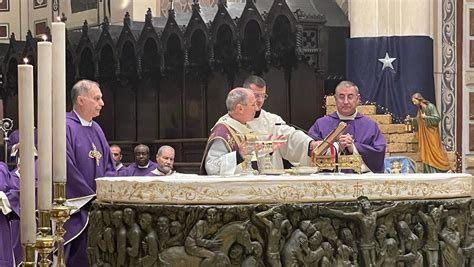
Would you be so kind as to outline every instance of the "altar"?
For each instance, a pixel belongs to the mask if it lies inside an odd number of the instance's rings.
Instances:
[[[97,179],[97,196],[90,215],[89,238],[89,256],[90,266],[107,263],[114,266],[349,266],[357,264],[361,266],[391,266],[396,263],[404,263],[408,266],[421,266],[436,262],[445,266],[457,266],[472,264],[471,259],[474,252],[474,213],[472,207],[473,176],[466,174],[453,173],[437,174],[358,174],[327,173],[297,175],[293,173],[283,175],[237,176],[225,177],[179,174],[157,177],[118,177]]]

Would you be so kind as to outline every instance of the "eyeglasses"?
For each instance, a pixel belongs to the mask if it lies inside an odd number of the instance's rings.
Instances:
[[[247,106],[256,107],[257,105],[257,103],[255,102],[252,104],[246,104],[243,106]]]
[[[254,94],[255,98],[257,99],[261,98],[265,100],[270,96],[267,94]]]

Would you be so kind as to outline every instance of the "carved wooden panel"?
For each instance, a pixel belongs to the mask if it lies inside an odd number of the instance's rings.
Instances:
[[[3,23],[1,24],[0,25],[0,39],[7,39],[9,36],[9,24],[7,23]]]
[[[474,124],[470,124],[469,127],[469,149],[470,151],[474,151]]]
[[[469,26],[470,36],[474,36],[474,9],[469,9]]]
[[[316,118],[322,117],[324,114],[322,107],[324,104],[324,83],[321,79],[317,79],[314,74],[312,66],[305,62],[300,62],[297,67],[298,71],[293,71],[290,83],[290,109],[291,123],[296,125],[306,130],[308,130],[312,125]]]
[[[4,1],[0,1],[0,12],[7,11],[9,11],[9,2],[11,1],[7,0],[2,0]]]
[[[263,108],[268,111],[277,114],[281,116],[285,121],[290,122],[290,117],[289,110],[290,112],[289,101],[290,101],[289,96],[288,81],[286,76],[283,70],[275,67],[271,67],[268,72],[263,75],[263,77],[266,81],[267,85],[267,93],[269,97],[265,102]]]
[[[116,127],[115,138],[114,140],[119,141],[132,140],[136,140],[137,119],[137,115],[136,111],[137,109],[136,96],[136,86],[133,82],[123,79],[117,85],[115,91],[115,106],[117,107],[115,111],[115,123]],[[107,102],[104,104],[107,105]]]
[[[469,66],[472,68],[474,68],[474,40],[470,40],[469,49]]]
[[[163,139],[182,138],[183,124],[183,97],[182,99],[183,91],[183,81],[181,73],[177,72],[175,74],[163,77],[160,83],[160,88],[159,97],[160,101],[159,106],[159,138]],[[139,127],[144,127],[144,124],[139,124]]]
[[[207,103],[206,109],[207,117],[207,125],[208,135],[210,129],[212,128],[217,120],[227,112],[225,101],[227,94],[231,88],[231,85],[228,84],[225,75],[221,73],[216,73],[210,77],[207,86],[206,95],[207,95],[206,99]]]
[[[469,119],[474,120],[474,92],[470,92],[469,95]]]
[[[39,36],[45,34],[47,34],[47,21],[46,19],[44,20],[35,21],[35,36]]]
[[[137,136],[138,140],[154,140],[158,138],[159,134],[159,117],[161,113],[159,110],[159,102],[160,100],[159,95],[160,87],[159,80],[159,76],[157,75],[152,77],[144,77],[141,82],[136,93],[137,93]],[[164,98],[166,99],[161,99],[161,101],[168,101],[168,99]]]

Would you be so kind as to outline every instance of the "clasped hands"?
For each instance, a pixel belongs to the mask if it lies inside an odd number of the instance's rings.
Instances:
[[[352,135],[348,133],[345,134],[342,134],[338,137],[337,142],[338,142],[340,151],[344,150],[346,148],[351,155],[353,153],[353,149],[354,139]],[[316,141],[311,141],[310,146],[310,151],[314,151],[314,149],[315,149],[325,141],[321,140],[318,140]]]
[[[341,151],[347,148],[348,151],[351,155],[353,152],[353,145],[354,141],[353,136],[348,133],[347,133],[339,136],[338,141],[340,149],[340,151]]]
[[[262,149],[263,145],[257,141],[250,141],[246,140],[239,144],[239,154],[243,157],[244,157],[250,154],[254,151],[258,151]],[[284,135],[280,135],[275,138],[274,139],[272,134],[270,134],[265,141],[287,140],[285,139],[288,138]],[[279,149],[284,145],[285,145],[285,142],[273,142],[272,145],[272,151],[275,151]],[[255,145],[251,146],[248,145],[252,143]]]

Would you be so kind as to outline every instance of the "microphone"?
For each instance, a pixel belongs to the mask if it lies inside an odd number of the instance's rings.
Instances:
[[[290,126],[305,133],[305,134],[309,135],[309,132],[306,130],[294,124],[283,122],[278,122],[274,124],[276,125],[274,126],[278,126],[285,125]]]

